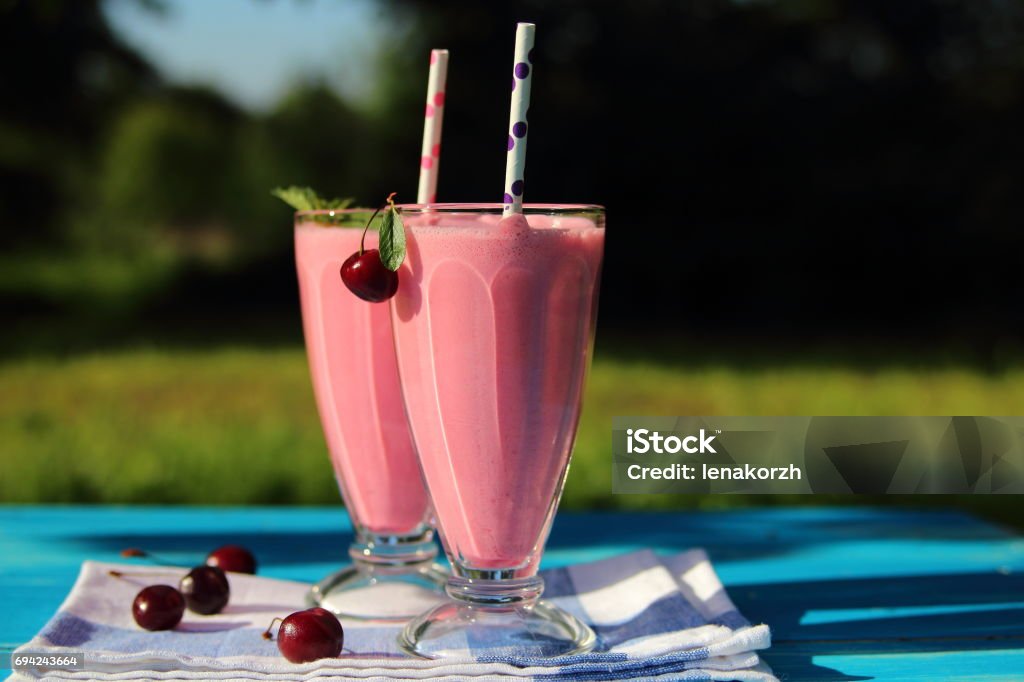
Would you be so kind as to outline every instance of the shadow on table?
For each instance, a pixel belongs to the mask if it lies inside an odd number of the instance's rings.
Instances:
[[[613,548],[622,552],[646,547],[667,551],[705,546],[716,563],[783,556],[813,546],[851,541],[904,540],[1007,540],[1009,532],[956,511],[925,511],[835,507],[812,510],[779,508],[749,509],[709,514],[698,512],[655,512],[562,514],[556,517],[548,548],[561,550]],[[352,533],[346,529],[335,532],[293,530],[216,532],[199,529],[174,530],[162,526],[158,532],[111,535],[83,534],[66,537],[91,552],[104,550],[116,553],[127,547],[140,547],[154,553],[200,555],[224,543],[243,544],[251,549],[263,565],[285,566],[309,563],[345,563]]]
[[[1024,638],[1024,574],[1001,574],[993,571],[989,573],[965,573],[786,582],[735,586],[728,590],[742,613],[751,618],[761,617],[770,620],[777,641],[861,640],[915,638],[942,639],[964,638],[993,640],[992,648],[1000,648],[997,642],[1006,637]]]
[[[155,560],[183,565],[202,562],[208,552],[223,544],[237,544],[247,547],[256,556],[259,567],[322,564],[340,566],[349,562],[348,548],[353,539],[352,532],[314,532],[298,530],[286,532],[236,531],[229,533],[221,531],[183,531],[175,532],[162,527],[158,534],[132,533],[72,536],[69,540],[82,547],[82,559],[119,561],[119,552],[127,548],[140,548],[153,555]],[[323,575],[308,575],[310,581],[321,579]]]
[[[1006,540],[1014,535],[1008,531],[958,511],[948,511],[836,507],[813,509],[749,509],[708,514],[699,512],[673,513],[658,512],[602,513],[563,515],[556,518],[548,548],[566,549],[608,546],[631,548],[685,549],[697,546],[707,548],[715,561],[743,561],[781,556],[818,545],[833,545],[846,542],[915,540],[956,541]]]
[[[851,682],[877,679],[872,676],[850,675],[829,667],[814,663],[811,656],[803,653],[795,655],[788,652],[780,652],[774,644],[771,649],[762,656],[763,660],[771,667],[774,674],[781,680],[785,682]]]
[[[848,676],[815,663],[815,658],[825,656],[930,653],[976,650],[1020,649],[1024,644],[1024,575],[993,572],[903,576],[755,584],[732,587],[730,593],[739,610],[752,620],[769,622],[773,630],[773,646],[765,658],[784,680],[844,680],[869,678]]]

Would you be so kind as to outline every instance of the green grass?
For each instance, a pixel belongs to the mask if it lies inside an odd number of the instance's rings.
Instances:
[[[25,502],[50,501],[185,503],[327,502],[338,498],[329,473],[303,353],[298,350],[276,351],[218,350],[181,352],[128,351],[58,360],[23,360],[0,367],[0,446],[5,464],[0,480],[0,500]]]
[[[0,502],[202,503],[336,503],[338,499],[314,405],[304,353],[298,346],[275,349],[123,350],[59,358],[20,358],[0,365]],[[564,508],[670,508],[780,502],[776,497],[611,496],[610,436],[611,416],[654,414],[706,415],[1017,414],[1024,410],[1024,369],[1011,369],[994,375],[957,367],[857,369],[791,365],[735,368],[726,365],[695,367],[645,362],[618,355],[597,357],[590,379],[576,452],[563,503]],[[993,500],[961,498],[959,502],[983,507],[1001,504]],[[807,495],[802,504],[829,501]],[[914,503],[938,502],[942,499],[912,498]]]

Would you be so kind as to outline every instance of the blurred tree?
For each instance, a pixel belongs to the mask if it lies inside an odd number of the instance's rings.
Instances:
[[[211,256],[230,248],[229,230],[226,225],[232,197],[226,196],[227,180],[236,167],[234,132],[244,119],[243,115],[214,94],[195,90],[169,90],[158,96],[130,104],[114,119],[108,141],[102,146],[93,216],[84,235],[86,242],[99,246],[109,253],[132,252],[141,247],[152,248],[162,241],[165,247],[192,255]]]
[[[90,165],[106,120],[126,98],[155,88],[158,82],[151,68],[112,33],[102,14],[99,0],[5,0],[0,3],[0,84],[6,94],[0,100],[0,245],[7,246],[51,240],[58,236],[54,219],[89,185]]]
[[[291,235],[282,225],[288,221],[268,189],[289,177],[289,151],[276,141],[265,120],[256,119],[227,102],[220,94],[199,88],[164,88],[159,95],[133,102],[114,120],[100,160],[96,196],[79,227],[81,243],[113,253],[132,253],[142,249],[158,249],[175,260],[194,259],[212,265],[234,265],[286,249]]]
[[[325,196],[352,197],[364,203],[385,197],[388,188],[374,185],[379,168],[390,166],[389,160],[381,153],[376,143],[380,136],[377,125],[349,106],[323,84],[315,83],[294,89],[268,117],[263,125],[283,164],[275,170],[278,185],[309,185]]]
[[[279,254],[290,246],[291,233],[287,228],[289,211],[269,194],[274,185],[309,184],[325,195],[365,197],[383,192],[371,186],[367,168],[380,168],[380,160],[373,152],[372,131],[362,117],[321,84],[296,88],[268,117],[254,117],[233,107],[218,94],[201,89],[165,88],[157,95],[131,104],[114,120],[99,167],[97,196],[81,227],[82,242],[112,253],[157,249],[177,258],[196,258],[212,263],[241,263],[250,258]]]
[[[497,200],[502,180],[510,59],[516,20],[538,23],[526,184],[527,201],[596,201],[609,206],[609,228],[602,316],[634,329],[648,319],[657,330],[679,325],[699,337],[751,333],[810,342],[817,337],[967,339],[989,349],[1002,336],[1024,341],[1024,312],[1017,254],[1024,250],[1024,164],[1024,3],[921,0],[882,3],[869,1],[667,0],[482,3],[471,0],[393,0],[389,4],[415,28],[396,39],[384,62],[382,103],[410,111],[422,96],[422,72],[429,47],[449,47],[451,58],[439,195],[445,200]],[[405,134],[406,155],[414,153],[415,129]]]
[[[809,345],[817,338],[966,341],[987,353],[1004,339],[1024,344],[1024,312],[1017,254],[1024,250],[1024,165],[1024,4],[994,0],[905,0],[892,4],[863,0],[664,0],[491,3],[474,0],[378,0],[395,30],[381,47],[375,100],[356,108],[319,83],[299,86],[265,117],[239,110],[212,92],[168,87],[109,31],[97,0],[0,0],[0,76],[6,95],[0,102],[0,241],[7,254],[32,249],[49,257],[68,232],[69,261],[88,245],[98,278],[112,269],[104,259],[122,254],[123,274],[107,291],[132,289],[132,269],[150,270],[137,255],[158,256],[170,271],[185,263],[215,271],[261,266],[259,282],[293,311],[289,211],[266,193],[274,185],[300,183],[372,204],[394,189],[405,201],[415,195],[427,50],[441,45],[452,50],[439,188],[440,200],[496,200],[501,194],[514,22],[527,19],[539,24],[526,193],[528,201],[601,202],[610,210],[602,321],[633,329],[682,327],[695,337],[778,337],[783,344]],[[11,272],[18,255],[0,265],[0,293],[14,278],[45,272],[33,264]],[[88,292],[75,270],[56,289]],[[178,277],[199,279],[193,269]]]
[[[85,306],[90,297],[102,297],[104,306],[127,311],[172,281],[175,268],[185,277],[197,278],[193,266],[236,269],[254,260],[270,258],[289,264],[289,211],[268,193],[276,185],[305,182],[327,193],[358,196],[384,196],[365,169],[382,165],[372,151],[372,125],[319,83],[296,88],[271,115],[262,117],[240,110],[221,95],[203,88],[167,87],[152,69],[110,32],[99,0],[19,2],[0,2],[1,81],[10,96],[0,100],[0,242],[6,248],[0,290],[21,308],[36,309],[31,292],[37,290],[40,300]],[[159,20],[165,3],[139,0]]]

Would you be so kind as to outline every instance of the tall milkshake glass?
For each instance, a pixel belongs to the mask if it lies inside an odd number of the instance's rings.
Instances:
[[[525,205],[523,214],[502,218],[502,204],[435,204],[400,206],[407,232],[408,254],[391,307],[398,365],[405,405],[416,449],[452,570],[446,589],[451,600],[410,621],[399,640],[405,651],[430,658],[465,655],[467,647],[550,656],[584,652],[593,646],[595,636],[584,623],[540,598],[545,583],[536,573],[567,471],[579,418],[584,381],[591,354],[604,235],[604,208],[584,205]]]
[[[372,210],[354,209],[337,211],[300,211],[295,214],[294,237],[305,339],[316,400],[329,452],[344,501],[352,521],[355,538],[349,549],[352,565],[329,576],[311,589],[308,601],[345,616],[360,618],[405,619],[438,602],[447,574],[433,564],[437,551],[430,522],[430,507],[415,455],[402,402],[394,352],[388,305],[364,302],[347,289],[339,275],[344,259],[359,250],[361,236]],[[376,248],[377,232],[371,231],[366,234],[366,248]]]

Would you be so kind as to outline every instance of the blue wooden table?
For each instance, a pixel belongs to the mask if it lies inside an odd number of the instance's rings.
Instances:
[[[647,546],[665,552],[698,546],[707,548],[721,577],[740,610],[751,620],[767,622],[773,628],[774,646],[764,656],[781,678],[789,680],[1024,680],[1024,538],[961,513],[849,508],[755,510],[711,513],[632,514],[559,514],[544,561],[547,567],[598,558]],[[83,559],[117,561],[124,547],[141,547],[183,564],[199,562],[208,550],[228,540],[250,546],[261,561],[261,575],[313,582],[344,562],[351,535],[347,515],[338,508],[0,507],[0,651],[8,652],[38,631],[69,591]]]

